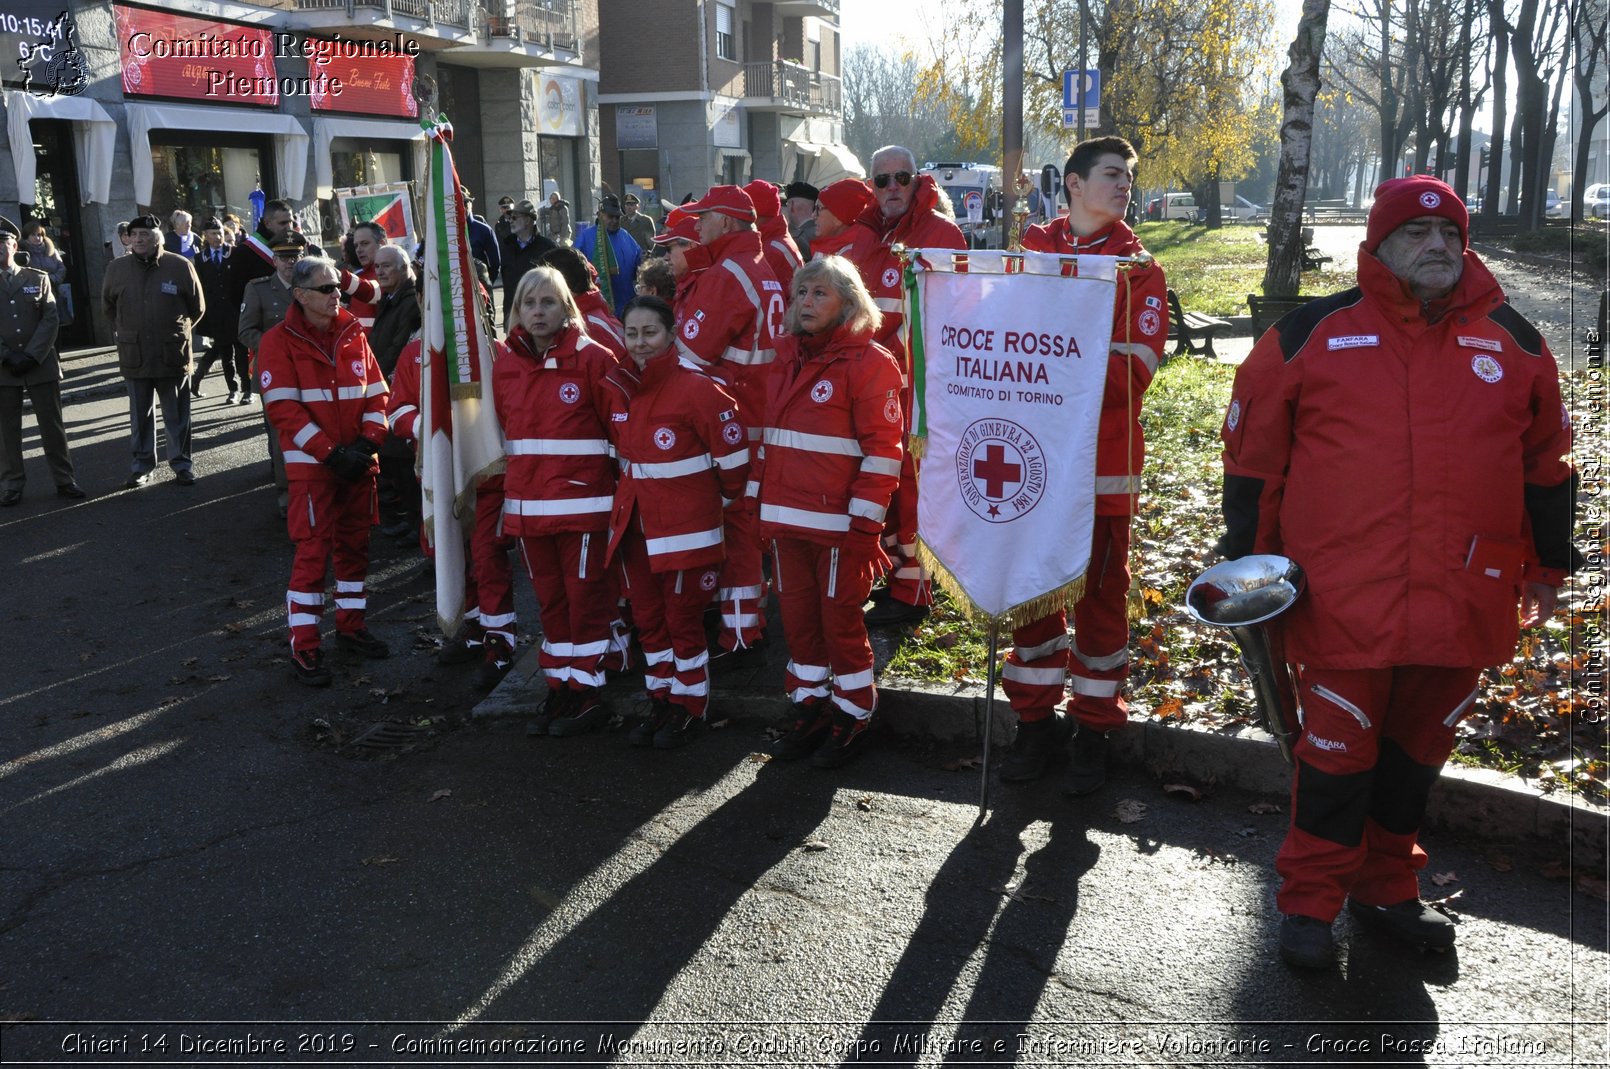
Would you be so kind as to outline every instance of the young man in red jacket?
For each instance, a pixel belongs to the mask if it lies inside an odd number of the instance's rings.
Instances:
[[[1345,902],[1358,923],[1415,946],[1444,950],[1455,942],[1453,924],[1419,900],[1417,873],[1428,861],[1416,838],[1430,792],[1478,693],[1481,670],[1512,658],[1520,625],[1537,626],[1554,613],[1556,590],[1581,558],[1571,543],[1575,492],[1569,419],[1561,403],[1558,368],[1540,334],[1508,305],[1494,276],[1467,247],[1467,209],[1451,187],[1428,175],[1381,183],[1358,255],[1358,286],[1294,310],[1263,336],[1239,370],[1223,427],[1225,536],[1218,547],[1232,559],[1251,552],[1284,554],[1306,569],[1308,590],[1271,625],[1287,662],[1297,665],[1303,731],[1296,741],[1291,824],[1276,859],[1281,957],[1294,967],[1329,968],[1336,956],[1331,924]]]
[[[326,570],[333,556],[336,585],[338,645],[372,658],[387,658],[390,649],[365,628],[365,587],[370,529],[376,515],[376,457],[386,434],[387,385],[356,317],[340,306],[338,266],[321,256],[298,260],[291,278],[293,303],[283,322],[264,333],[258,353],[258,375],[266,416],[279,433],[289,484],[288,531],[296,546],[287,598],[294,677],[307,685],[326,686],[332,679],[322,660],[320,632]]]
[[[1000,767],[1003,781],[1031,781],[1043,775],[1061,752],[1075,721],[1078,729],[1064,792],[1074,797],[1092,793],[1105,783],[1107,735],[1126,724],[1128,710],[1119,690],[1127,677],[1129,632],[1126,612],[1130,523],[1138,497],[1145,442],[1139,419],[1142,397],[1158,367],[1167,332],[1166,282],[1160,265],[1134,266],[1120,273],[1099,426],[1096,459],[1096,512],[1084,595],[1073,605],[1074,633],[1070,644],[1065,609],[1014,630],[1013,645],[1002,674],[1003,689],[1019,719],[1018,738]],[[1067,161],[1065,182],[1069,214],[1030,229],[1021,242],[1026,250],[1131,257],[1145,250],[1123,220],[1133,182],[1136,153],[1126,140],[1104,136],[1080,143]],[[1067,719],[1056,714],[1066,686],[1072,690]]]
[[[901,337],[905,318],[903,269],[892,247],[967,249],[967,241],[946,209],[938,187],[931,175],[918,175],[913,153],[902,146],[885,146],[872,155],[871,182],[876,203],[859,218],[879,236],[876,248],[858,263],[863,280],[884,320],[874,340],[892,353],[904,372],[902,410],[909,416],[912,411],[910,392],[910,362]],[[918,508],[916,462],[909,450],[905,451],[900,484],[891,503],[883,543],[893,562],[883,600],[866,614],[867,626],[884,626],[918,622],[928,616],[932,600],[932,581],[916,557],[916,536]]]

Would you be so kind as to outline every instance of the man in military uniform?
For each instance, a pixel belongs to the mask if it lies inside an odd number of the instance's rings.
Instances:
[[[61,498],[83,499],[87,494],[76,483],[65,432],[60,385],[62,374],[55,345],[59,315],[46,273],[16,265],[15,258],[20,232],[12,221],[0,217],[0,507],[20,504],[25,480],[22,439],[22,405],[25,390],[31,400],[47,462]]]
[[[274,262],[274,273],[246,282],[239,311],[237,340],[248,350],[255,374],[257,353],[264,333],[283,322],[292,302],[291,279],[296,263],[307,254],[308,242],[304,235],[292,230],[272,239],[270,249]],[[289,497],[289,486],[277,432],[269,421],[265,412],[264,420],[267,433],[272,476],[277,489],[277,503],[281,516],[285,515]]]

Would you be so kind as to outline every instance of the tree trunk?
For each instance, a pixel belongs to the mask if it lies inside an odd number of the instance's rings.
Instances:
[[[1475,6],[1472,0],[1465,0],[1461,22],[1459,53],[1461,57],[1457,107],[1459,116],[1456,138],[1457,154],[1455,162],[1454,188],[1460,197],[1468,200],[1470,193],[1470,172],[1473,126],[1473,108],[1471,102],[1471,24],[1475,17]]]
[[[1499,211],[1502,165],[1505,148],[1504,131],[1507,101],[1507,79],[1508,25],[1504,18],[1504,0],[1490,0],[1490,16],[1494,48],[1493,88],[1493,123],[1490,144],[1489,165],[1483,196],[1483,215],[1490,219],[1496,218]]]
[[[1397,176],[1397,164],[1399,144],[1396,138],[1398,105],[1397,94],[1392,82],[1390,4],[1385,0],[1380,0],[1381,6],[1380,46],[1381,50],[1380,129],[1381,168],[1378,182],[1383,182]]]
[[[1296,296],[1299,289],[1302,258],[1301,215],[1306,193],[1312,143],[1314,104],[1320,84],[1319,67],[1325,41],[1330,0],[1304,0],[1296,36],[1288,51],[1289,63],[1282,76],[1284,114],[1281,129],[1281,156],[1270,216],[1267,266],[1263,287],[1266,296]]]

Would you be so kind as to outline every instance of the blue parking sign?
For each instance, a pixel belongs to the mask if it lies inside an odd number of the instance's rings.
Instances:
[[[1098,110],[1100,102],[1100,71],[1096,69],[1077,71],[1069,69],[1064,71],[1063,84],[1063,109],[1075,109]]]

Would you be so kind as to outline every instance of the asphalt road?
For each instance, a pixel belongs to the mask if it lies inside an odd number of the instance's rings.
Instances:
[[[405,546],[378,540],[370,591],[373,628],[395,646],[390,661],[336,660],[336,686],[310,693],[285,669],[282,600],[290,555],[260,455],[260,412],[205,401],[197,411],[198,486],[119,490],[127,467],[124,403],[110,397],[68,409],[86,503],[57,503],[37,455],[23,506],[0,513],[0,543],[10,564],[0,651],[0,1062],[71,1064],[445,1064],[554,1061],[677,1064],[1281,1064],[1581,1065],[1606,1062],[1607,905],[1573,886],[1557,844],[1430,837],[1431,867],[1462,918],[1457,952],[1424,957],[1340,925],[1346,964],[1332,975],[1294,975],[1275,959],[1271,864],[1285,817],[1251,808],[1285,801],[1213,789],[1198,803],[1177,800],[1144,774],[1125,772],[1095,799],[1070,804],[1051,783],[997,791],[991,820],[974,829],[976,771],[946,769],[971,750],[889,738],[839,774],[763,761],[766,723],[738,707],[728,728],[679,753],[632,751],[620,732],[567,741],[527,739],[519,722],[466,723],[469,670],[434,666],[427,591]],[[413,751],[357,760],[336,744],[383,720],[434,724]]]

